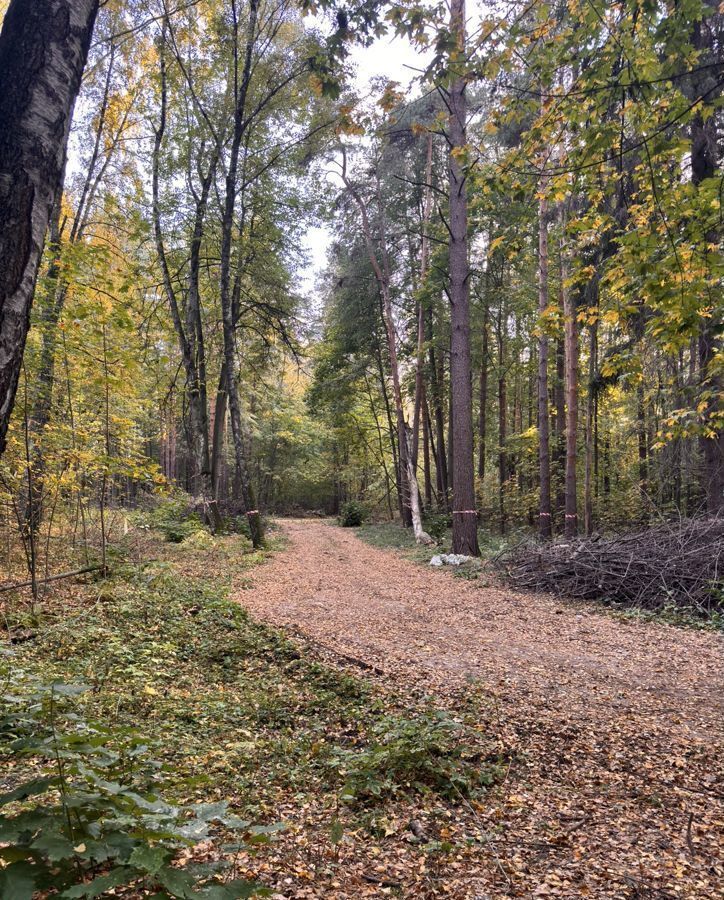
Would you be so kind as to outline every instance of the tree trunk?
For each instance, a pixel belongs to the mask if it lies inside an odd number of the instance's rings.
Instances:
[[[593,531],[593,489],[594,467],[594,442],[595,430],[594,425],[596,398],[595,389],[595,379],[597,368],[598,336],[598,328],[597,321],[593,321],[589,326],[590,332],[588,386],[588,391],[586,404],[585,465],[584,490],[584,528],[586,535],[591,535]]]
[[[556,486],[555,507],[556,519],[559,523],[565,512],[565,492],[564,488],[565,478],[565,342],[562,336],[556,339],[555,361],[556,365],[554,389],[554,405],[555,413],[554,444],[552,456],[556,478]],[[563,290],[559,288],[559,305],[562,317],[563,300],[562,296]]]
[[[642,379],[637,387],[637,433],[638,455],[638,475],[639,485],[642,496],[646,496],[648,489],[648,446],[646,420],[646,409],[644,383],[642,374]]]
[[[42,302],[40,314],[41,347],[35,398],[28,427],[28,435],[30,444],[32,476],[28,483],[27,501],[23,513],[23,527],[28,535],[34,535],[40,527],[43,505],[43,485],[45,473],[45,460],[43,437],[51,412],[52,406],[56,350],[59,319],[62,307],[58,302],[61,246],[60,219],[62,188],[62,182],[56,197],[49,228],[50,260],[47,273],[47,285]]]
[[[417,472],[419,447],[419,439],[424,388],[424,352],[425,330],[425,311],[421,298],[417,304],[417,347],[415,377],[415,394],[412,451],[413,469]],[[427,152],[425,172],[425,188],[422,223],[422,236],[420,256],[420,279],[419,290],[424,288],[428,268],[429,248],[429,240],[428,231],[432,208],[432,165],[433,147],[432,132],[428,136]]]
[[[453,384],[452,379],[452,372],[450,372],[450,377],[448,395],[447,440],[447,459],[448,489],[452,499],[454,496],[454,458],[453,454],[454,442],[453,426],[454,410]],[[441,376],[444,381],[444,369]],[[448,359],[450,355],[448,351]]]
[[[565,337],[566,448],[565,469],[565,516],[564,533],[567,538],[574,538],[578,532],[577,493],[577,448],[578,426],[578,347],[577,313],[575,298],[566,283],[568,276],[565,249],[561,246],[561,286],[563,294],[563,302]]]
[[[217,156],[213,157],[206,176],[202,180],[201,191],[196,208],[190,251],[188,286],[186,309],[186,335],[193,335],[192,346],[194,375],[189,402],[194,408],[195,431],[193,438],[196,471],[202,496],[208,507],[209,517],[214,530],[218,530],[222,524],[215,497],[209,443],[209,425],[206,356],[199,283],[201,250],[204,232],[204,224],[209,195],[217,163]]]
[[[507,388],[505,374],[503,370],[498,379],[499,432],[499,457],[498,461],[499,475],[499,497],[500,525],[501,533],[506,534],[505,486],[508,478],[508,463],[506,447],[507,435]]]
[[[432,543],[431,538],[427,535],[422,526],[420,498],[416,472],[413,460],[412,436],[405,420],[392,307],[389,284],[389,271],[386,259],[386,249],[383,248],[384,267],[382,271],[383,279],[380,285],[384,310],[384,323],[386,331],[397,423],[398,443],[401,470],[403,474],[403,484],[407,493],[405,505],[409,506],[410,520],[417,543]],[[384,216],[380,208],[380,220],[381,240],[385,248]],[[381,198],[378,191],[378,202],[381,203]]]
[[[423,394],[421,400],[422,404],[423,426],[423,456],[424,478],[424,487],[425,503],[428,510],[431,508],[433,495],[431,475],[430,444],[430,423],[427,405],[427,399],[423,381]]]
[[[719,420],[721,397],[724,392],[724,379],[715,361],[722,351],[721,318],[714,309],[712,315],[702,316],[698,339],[698,360],[699,364],[702,428],[699,445],[702,458],[701,481],[708,513],[717,514],[724,506],[724,431]],[[711,106],[702,111],[701,104],[691,123],[691,154],[692,184],[696,188],[716,173],[718,158],[718,115]],[[702,53],[703,59],[713,59],[712,50],[716,25],[710,13],[693,25],[692,45]],[[694,79],[693,92],[698,98],[707,95],[707,103],[711,104],[721,92],[721,86],[711,82],[714,69],[703,65],[701,71]],[[710,229],[706,236],[706,244],[719,245],[719,229]]]
[[[244,52],[244,63],[235,98],[234,127],[227,168],[222,219],[220,264],[220,293],[227,396],[235,455],[235,467],[254,547],[260,547],[264,541],[260,516],[256,506],[248,467],[239,395],[237,351],[231,279],[231,260],[235,202],[238,186],[238,166],[241,143],[247,123],[245,118],[246,102],[251,80],[254,45],[257,35],[258,0],[251,0]]]
[[[190,493],[200,494],[208,521],[214,531],[218,531],[222,523],[215,496],[210,460],[205,348],[201,317],[199,283],[200,255],[207,204],[216,166],[216,157],[212,160],[207,174],[202,181],[202,190],[196,206],[190,250],[190,259],[186,308],[183,319],[166,254],[160,211],[160,155],[165,134],[168,100],[165,51],[166,25],[164,21],[160,51],[160,114],[158,127],[155,131],[152,160],[152,212],[156,250],[161,268],[163,284],[179,346],[186,379],[186,393],[189,410],[188,428],[189,446],[192,462]]]
[[[548,372],[549,343],[546,328],[545,318],[548,307],[548,240],[547,201],[543,196],[539,202],[539,292],[538,383],[539,478],[540,488],[538,534],[543,539],[550,539],[552,535],[551,488],[550,470]]]
[[[507,390],[505,360],[505,340],[506,316],[501,302],[498,317],[498,332],[497,336],[498,350],[498,450],[500,529],[503,535],[506,531],[505,486],[508,477],[508,461],[506,448],[507,436]]]
[[[403,507],[409,511],[409,521],[412,526],[417,543],[430,544],[432,540],[422,527],[420,498],[416,473],[413,463],[413,452],[411,435],[405,420],[390,287],[391,274],[386,237],[385,218],[378,176],[376,182],[376,193],[378,208],[378,222],[381,263],[378,259],[375,248],[366,204],[347,176],[346,157],[343,152],[342,178],[347,189],[359,209],[369,259],[378,285],[382,307],[382,317],[386,335],[396,417],[400,474],[404,498]]]
[[[397,444],[395,427],[393,421],[382,357],[381,348],[376,340],[376,358],[378,375],[380,380],[380,389],[383,399],[388,426],[388,430],[395,474],[395,482],[398,501],[398,511],[404,524],[405,509],[402,476]]]
[[[434,452],[436,468],[436,483],[439,498],[445,509],[449,509],[449,492],[447,463],[444,432],[444,416],[442,402],[442,380],[438,363],[437,355],[433,341],[434,337],[433,312],[431,308],[427,312],[426,319],[427,339],[429,347],[428,355],[429,359],[429,370],[433,409],[435,422],[435,433],[437,444]],[[432,438],[432,428],[430,433]]]
[[[393,484],[385,458],[383,437],[383,433],[372,391],[367,375],[365,375],[365,383],[367,390],[367,394],[371,410],[374,418],[378,442],[379,454],[379,459],[385,475],[386,487],[386,499],[388,506],[390,520],[394,521],[394,516],[391,497]]]
[[[8,424],[13,408],[29,324],[35,285],[50,215],[60,186],[74,103],[78,93],[99,3],[93,0],[12,0],[5,16],[0,37],[0,165],[0,455],[5,449]]]
[[[482,348],[479,384],[479,404],[478,437],[479,441],[478,452],[478,477],[482,483],[485,476],[487,441],[487,411],[488,389],[488,312],[486,307],[483,324]]]
[[[475,502],[470,330],[468,241],[467,236],[467,200],[466,177],[458,155],[466,146],[466,82],[463,72],[465,65],[465,0],[451,0],[450,28],[455,40],[455,49],[451,54],[452,83],[448,91],[449,189],[449,266],[451,318],[451,393],[453,404],[453,552],[471,556],[479,556]]]
[[[210,463],[211,467],[212,495],[218,502],[220,498],[220,480],[224,442],[226,431],[227,405],[227,380],[225,364],[222,362],[220,377],[215,399],[211,454]]]

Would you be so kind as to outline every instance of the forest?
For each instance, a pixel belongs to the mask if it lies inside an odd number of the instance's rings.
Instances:
[[[444,0],[0,0],[0,900],[60,898],[493,898],[533,897],[714,900],[724,887],[724,578],[724,8],[709,0]]]

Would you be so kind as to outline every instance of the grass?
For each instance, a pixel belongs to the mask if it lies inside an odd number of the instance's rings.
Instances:
[[[676,627],[699,631],[724,632],[724,614],[715,611],[710,612],[704,617],[695,611],[672,605],[656,610],[651,610],[632,608],[606,600],[600,602],[600,610],[609,614],[626,624],[650,623],[648,622],[668,624]]]
[[[444,530],[438,543],[430,547],[416,544],[412,530],[404,527],[396,522],[367,523],[355,529],[355,533],[368,544],[383,549],[393,549],[412,561],[427,565],[436,554],[452,552],[452,531],[448,528]],[[510,539],[503,536],[494,535],[479,528],[478,537],[481,554],[480,559],[449,570],[456,577],[474,580],[479,579],[483,573],[485,563],[503,550]]]

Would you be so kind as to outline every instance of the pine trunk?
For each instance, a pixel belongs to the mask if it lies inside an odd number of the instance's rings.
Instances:
[[[564,251],[562,251],[561,271],[563,299],[565,338],[565,383],[566,405],[566,427],[565,436],[566,446],[565,469],[565,518],[564,533],[567,538],[574,538],[578,532],[577,493],[577,449],[578,425],[578,344],[577,313],[575,299],[566,282],[568,276]]]
[[[598,338],[598,323],[594,321],[590,326],[588,389],[586,404],[585,463],[584,490],[584,528],[586,535],[591,535],[593,531],[593,490],[595,443],[594,439],[595,433],[595,407],[596,403],[595,390],[595,378],[597,366]]]
[[[541,539],[551,539],[552,533],[551,492],[549,434],[548,362],[549,354],[549,342],[546,330],[545,316],[548,306],[548,240],[547,201],[542,197],[539,202],[539,289],[538,388],[539,473],[540,491],[538,532]]]
[[[465,0],[451,0],[451,31],[455,38],[456,46],[451,65],[453,80],[448,92],[449,186],[449,264],[451,319],[451,378],[453,457],[453,553],[478,557],[477,514],[475,503],[470,330],[468,242],[467,235],[467,198],[466,175],[459,156],[466,146],[466,83],[463,73],[465,65]]]

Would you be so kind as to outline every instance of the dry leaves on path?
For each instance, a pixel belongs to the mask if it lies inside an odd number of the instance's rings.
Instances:
[[[401,559],[396,553],[367,546],[350,532],[318,521],[289,521],[282,524],[289,546],[256,572],[249,588],[238,593],[238,600],[260,619],[301,632],[322,654],[361,665],[399,692],[425,690],[451,708],[474,693],[479,699],[481,720],[513,762],[502,784],[469,814],[478,834],[456,858],[456,867],[429,888],[428,896],[482,897],[709,898],[723,896],[724,779],[721,772],[724,701],[720,637],[653,623],[628,624],[595,610],[541,596],[516,594],[501,587],[480,587]],[[334,866],[328,877],[303,886],[293,880],[285,896],[335,897],[382,896],[398,888],[364,882],[350,859],[350,868]],[[380,872],[394,871],[393,846],[375,849]],[[350,857],[358,862],[370,851],[359,836]],[[404,870],[398,877],[402,896],[422,896],[418,889],[406,892]]]

